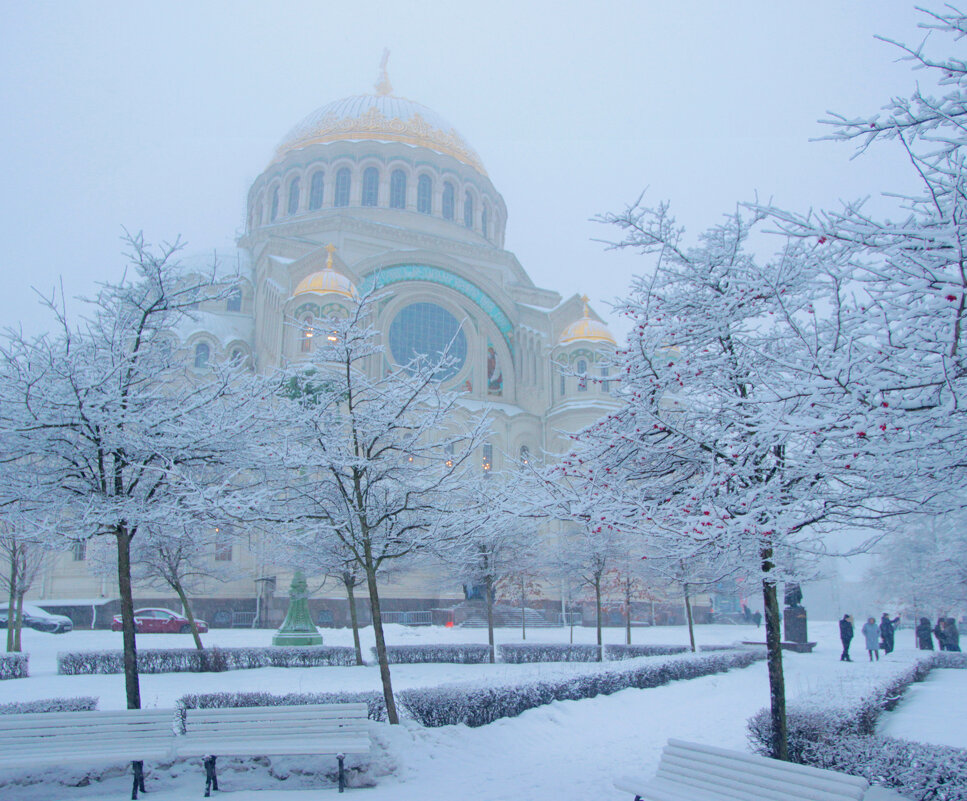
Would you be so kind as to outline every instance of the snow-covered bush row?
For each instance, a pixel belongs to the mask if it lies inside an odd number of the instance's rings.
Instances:
[[[195,649],[144,649],[137,653],[138,669],[140,673],[204,672],[271,667],[345,666],[355,664],[354,649],[349,647],[314,646],[306,647],[213,648],[202,651]],[[123,673],[123,651],[97,651],[64,653],[58,653],[58,673],[64,675]]]
[[[490,648],[485,644],[415,644],[407,645],[386,646],[387,657],[390,664],[443,663],[478,664],[489,662]],[[374,659],[376,654],[376,649],[372,648]]]
[[[57,698],[40,699],[32,701],[18,702],[13,702],[0,705],[0,715],[58,712],[92,711],[96,709],[98,701],[98,697],[88,696]]]
[[[811,697],[787,708],[787,722],[790,759],[795,762],[862,776],[872,783],[891,787],[910,798],[938,801],[967,801],[967,750],[937,745],[927,745],[874,734],[877,719],[884,712],[894,708],[909,685],[924,678],[933,667],[967,669],[967,655],[942,652],[902,668],[888,677],[866,694],[855,699]],[[765,708],[749,720],[749,727],[753,748],[767,756],[771,733],[770,712]]]
[[[649,645],[607,644],[605,648],[605,658],[609,660],[620,660],[648,656],[668,655],[682,653],[688,650],[687,646],[681,645]]]
[[[278,695],[262,692],[230,692],[190,694],[181,697],[176,703],[176,707],[183,716],[185,710],[196,709],[303,705],[333,703],[351,703],[366,702],[369,718],[376,721],[386,721],[385,701],[382,692],[376,691],[357,692],[293,693]]]
[[[29,654],[20,653],[0,654],[0,680],[22,678],[28,677],[28,670]]]
[[[577,644],[556,644],[544,643],[522,644],[502,644],[497,647],[501,661],[514,664],[544,662],[599,662],[600,650],[597,645]]]
[[[428,688],[405,689],[397,694],[398,703],[414,718],[428,728],[462,723],[472,727],[485,725],[503,717],[513,717],[529,709],[560,700],[580,700],[631,688],[647,688],[660,686],[674,680],[694,678],[750,665],[765,655],[752,651],[735,651],[709,655],[692,655],[623,661],[595,671],[503,685],[461,683]]]

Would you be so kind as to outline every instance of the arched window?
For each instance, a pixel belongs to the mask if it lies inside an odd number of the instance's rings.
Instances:
[[[432,181],[430,177],[424,174],[419,177],[417,191],[417,211],[426,214],[431,214],[432,185]]]
[[[601,367],[601,375],[603,379],[601,383],[601,389],[603,393],[608,394],[610,390],[610,382],[606,380],[609,375],[609,367]]]
[[[445,182],[443,187],[442,204],[442,214],[444,219],[449,220],[454,220],[455,194],[455,190],[453,184],[449,182]]]
[[[322,207],[323,201],[324,179],[324,172],[320,170],[313,173],[310,184],[309,206],[309,210],[316,210]]]
[[[482,463],[483,472],[488,472],[492,469],[493,463],[493,445],[489,443],[483,444]]]
[[[488,237],[489,218],[488,211],[487,207],[485,205],[482,210],[481,225],[481,232],[484,237]]]
[[[296,177],[290,182],[289,189],[287,211],[288,215],[294,215],[298,210],[299,204],[300,182],[300,178]]]
[[[241,311],[242,301],[242,293],[241,289],[236,287],[228,294],[226,310],[232,312],[237,312]]]
[[[522,466],[527,466],[530,461],[530,454],[529,449],[526,445],[522,445],[520,449],[519,454],[519,464]]]
[[[470,192],[468,190],[465,194],[464,207],[464,223],[467,228],[473,228],[474,215],[473,202],[473,198]]]
[[[562,398],[566,395],[566,375],[563,366],[560,368],[559,379],[559,393]]]
[[[312,339],[314,334],[313,319],[313,315],[306,315],[302,320],[302,327],[300,343],[300,352],[307,353],[311,352]]]
[[[349,168],[344,167],[339,170],[336,175],[334,206],[339,207],[347,207],[349,204],[351,180],[351,174]]]
[[[232,350],[230,358],[230,363],[237,366],[237,365],[241,364],[244,359],[244,353],[242,349],[237,347]]]
[[[587,363],[584,359],[577,362],[577,372],[579,373],[578,380],[578,391],[587,391],[587,380],[586,376],[587,372]]]
[[[405,209],[406,205],[406,174],[401,170],[394,170],[391,175],[390,184],[390,208]]]
[[[275,221],[278,215],[279,201],[279,190],[277,186],[272,190],[271,200],[270,221]]]
[[[363,206],[378,206],[379,173],[376,167],[370,167],[365,169],[363,174],[362,203]]]
[[[210,348],[208,344],[201,341],[200,343],[196,344],[194,352],[194,367],[197,369],[204,369],[208,367],[210,356]]]

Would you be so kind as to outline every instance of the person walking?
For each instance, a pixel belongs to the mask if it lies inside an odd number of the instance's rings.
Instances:
[[[947,651],[953,651],[960,652],[961,648],[959,642],[959,631],[954,617],[946,617],[944,629],[947,644]]]
[[[900,622],[899,616],[891,620],[886,612],[883,612],[880,622],[880,634],[883,644],[884,654],[890,654],[894,649],[895,626]]]
[[[880,630],[873,617],[869,617],[867,623],[863,626],[862,630],[865,640],[865,644],[868,651],[870,662],[874,661],[874,654],[877,662],[879,658],[879,652]]]
[[[849,654],[850,643],[854,635],[853,619],[849,614],[845,614],[839,622],[840,634],[841,641],[843,648],[840,661],[852,661]]]
[[[921,617],[917,625],[915,630],[917,645],[920,650],[934,650],[931,626],[927,617]]]
[[[937,640],[938,650],[943,651],[948,650],[947,645],[947,635],[945,631],[945,618],[941,616],[938,619],[936,624],[933,629],[933,633]]]

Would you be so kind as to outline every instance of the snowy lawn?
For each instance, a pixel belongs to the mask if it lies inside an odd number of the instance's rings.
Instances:
[[[405,801],[472,796],[480,801],[528,798],[561,801],[628,799],[610,785],[614,775],[655,770],[666,739],[676,737],[747,751],[746,720],[769,702],[765,662],[749,668],[645,690],[627,690],[589,700],[555,703],[474,730],[460,725],[427,730],[413,724],[395,727],[374,723],[374,787],[350,790],[360,798]],[[376,689],[379,685],[375,666],[360,668],[265,669],[214,674],[149,675],[141,678],[144,706],[169,706],[184,693],[229,690],[263,690],[273,692]],[[31,652],[31,678],[0,682],[0,702],[58,696],[98,695],[101,709],[123,707],[122,676],[55,676],[56,651],[119,648],[120,634],[78,631],[65,636],[25,632],[25,648]],[[810,635],[820,643],[813,655],[785,654],[788,698],[862,695],[877,679],[916,658],[909,632],[900,632],[897,651],[877,663],[840,663],[836,622],[810,622]],[[393,665],[394,685],[399,688],[466,680],[502,679],[593,669],[594,665],[499,665]],[[226,792],[251,787],[272,788],[258,793],[232,792],[235,801],[298,801],[320,791],[293,792],[289,789],[318,787],[318,780],[293,775],[283,783],[270,777],[266,770],[232,771],[227,764],[221,776]],[[130,779],[119,776],[89,787],[5,788],[3,800],[78,801],[95,798],[126,798]],[[180,801],[203,788],[203,770],[194,765],[147,778],[152,801]],[[389,627],[389,644],[485,641],[485,630]],[[741,626],[701,626],[696,630],[700,645],[762,639],[763,631]],[[206,645],[269,645],[272,631],[217,630],[207,636]],[[632,639],[639,643],[686,643],[683,627],[635,628]],[[140,648],[190,646],[188,635],[145,635],[138,638]],[[529,630],[527,641],[568,642],[568,629]],[[324,630],[327,645],[351,645],[350,631]],[[518,630],[497,630],[498,642],[520,642]],[[594,629],[574,629],[575,642],[594,642]],[[607,642],[623,642],[623,630],[607,629]]]
[[[893,712],[885,713],[878,723],[877,733],[887,736],[933,744],[967,748],[967,728],[963,725],[967,717],[967,670],[935,669],[921,682],[912,684]]]

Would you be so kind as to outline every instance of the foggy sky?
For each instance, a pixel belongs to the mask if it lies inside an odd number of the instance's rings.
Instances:
[[[31,286],[48,292],[62,276],[68,296],[90,292],[97,280],[117,280],[123,267],[119,238],[123,225],[156,241],[184,237],[191,253],[229,245],[242,230],[246,191],[290,128],[317,107],[345,95],[372,92],[383,47],[390,47],[389,75],[397,94],[428,105],[451,123],[478,152],[508,207],[507,245],[538,285],[569,295],[586,292],[605,317],[606,302],[626,292],[632,273],[647,268],[640,256],[606,251],[595,239],[617,234],[587,220],[596,214],[619,210],[646,189],[649,203],[666,200],[694,234],[755,195],[801,210],[911,185],[906,167],[893,150],[851,161],[851,145],[808,141],[825,133],[816,121],[829,110],[855,115],[874,112],[893,95],[910,95],[917,77],[890,46],[874,39],[874,33],[915,44],[923,35],[913,5],[895,0],[692,2],[373,2],[323,2],[3,3],[0,16],[0,325],[42,326]]]

